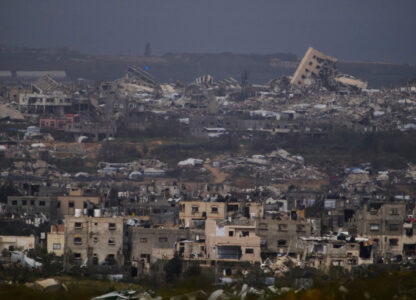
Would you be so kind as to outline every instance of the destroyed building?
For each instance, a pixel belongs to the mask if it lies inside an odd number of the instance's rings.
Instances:
[[[337,59],[326,55],[316,50],[311,47],[309,47],[301,61],[298,66],[291,80],[291,84],[299,87],[311,85],[315,79],[319,79],[321,75],[327,76],[333,73],[335,68],[335,64],[337,61]]]

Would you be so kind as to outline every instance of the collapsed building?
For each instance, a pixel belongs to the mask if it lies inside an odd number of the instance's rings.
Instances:
[[[324,83],[324,85],[338,84],[343,87],[348,88],[355,88],[361,90],[367,88],[367,83],[360,80],[350,75],[342,74],[337,74],[336,64],[338,60],[335,58],[327,55],[311,47],[309,47],[299,64],[290,82],[293,86],[300,87],[306,87],[311,86],[318,82]]]
[[[291,80],[291,84],[301,87],[311,85],[315,79],[317,79],[324,75],[327,76],[333,74],[335,71],[335,64],[337,61],[337,59],[326,55],[316,50],[311,47],[309,47],[301,61],[298,66]]]

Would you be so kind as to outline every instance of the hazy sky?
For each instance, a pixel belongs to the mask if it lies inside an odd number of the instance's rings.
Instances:
[[[143,54],[146,42],[151,42],[152,54],[159,55],[169,52],[216,52],[261,53],[291,52],[301,56],[309,45],[342,60],[360,60],[416,63],[416,0],[206,0],[202,1],[198,0],[0,0],[0,42],[11,45],[26,45],[32,47],[68,47],[82,52],[104,54],[108,53]]]

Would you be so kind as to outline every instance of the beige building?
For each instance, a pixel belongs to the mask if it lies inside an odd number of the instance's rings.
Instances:
[[[248,216],[252,219],[254,219],[263,218],[264,214],[264,210],[263,203],[257,202],[250,202],[245,205],[246,215],[248,214]]]
[[[51,230],[47,235],[47,249],[48,253],[55,253],[55,255],[60,256],[64,255],[65,235],[65,225],[63,224],[59,224],[57,225],[53,225],[51,226]]]
[[[232,222],[228,222],[224,220],[207,220],[206,222],[205,231],[207,260],[241,262],[245,261],[253,263],[257,262],[261,262],[260,249],[260,238],[255,234],[256,227],[254,222],[250,220],[236,220]]]
[[[353,242],[348,242],[344,240],[330,240],[311,238],[302,238],[300,242],[304,244],[297,249],[298,253],[303,252],[302,257],[304,257],[306,265],[319,269],[327,271],[332,267],[341,267],[350,271],[355,266],[365,264],[369,264],[373,263],[371,248],[369,245],[369,241]]]
[[[187,227],[192,228],[199,227],[199,223],[203,224],[204,220],[213,219],[213,220],[220,219],[224,219],[226,215],[226,203],[222,202],[191,201],[179,201],[179,217],[181,225]]]
[[[103,264],[116,265],[121,266],[123,263],[123,238],[124,234],[123,227],[124,222],[122,217],[93,217],[83,216],[77,217],[69,216],[64,220],[66,221],[65,232],[65,248],[66,264],[85,264],[92,265]]]
[[[5,249],[10,251],[17,250],[25,250],[34,249],[35,247],[35,237],[33,236],[11,236],[1,235],[0,238],[0,251],[2,251]]]
[[[312,236],[312,227],[310,222],[301,218],[297,219],[286,218],[276,219],[267,218],[267,219],[258,220],[256,230],[257,235],[262,239],[262,251],[265,255],[273,257],[279,253],[296,253],[297,245],[300,237],[308,236]]]
[[[77,208],[82,210],[87,209],[91,207],[91,205],[96,205],[100,204],[100,197],[95,195],[86,195],[82,189],[76,188],[70,188],[69,191],[69,195],[65,196],[61,196],[57,197],[59,210],[61,216],[73,216]]]
[[[291,80],[291,84],[300,87],[311,84],[313,82],[313,78],[319,77],[320,73],[334,68],[334,65],[337,61],[337,59],[326,55],[316,50],[311,47],[309,47],[306,53],[302,59],[295,72]]]
[[[152,228],[134,227],[132,226],[128,228],[129,244],[129,258],[133,268],[135,268],[139,271],[148,270],[151,264],[159,260],[170,259],[174,256],[176,249],[180,254],[184,251],[178,248],[179,243],[193,239],[197,231],[192,231],[188,229],[168,228]],[[201,230],[201,236],[203,233]]]

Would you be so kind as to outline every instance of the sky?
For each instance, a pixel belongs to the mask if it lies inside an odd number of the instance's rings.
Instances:
[[[0,44],[45,48],[50,47],[65,47],[91,54],[110,54],[143,55],[146,43],[151,42],[152,55],[162,55],[169,52],[204,53],[218,53],[222,52],[267,54],[283,52],[290,52],[300,56],[311,46],[342,61],[378,61],[416,64],[416,16],[416,0],[207,0],[203,1],[197,0],[0,0]]]

